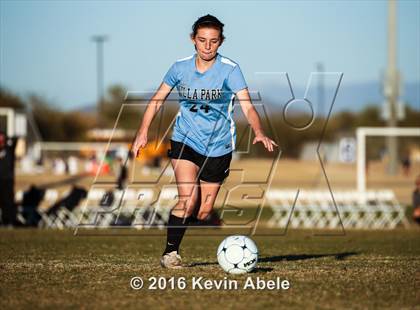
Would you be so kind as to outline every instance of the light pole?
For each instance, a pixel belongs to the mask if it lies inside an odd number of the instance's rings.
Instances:
[[[95,35],[90,39],[96,43],[97,57],[97,114],[98,120],[100,125],[102,125],[101,114],[103,111],[104,82],[103,57],[103,43],[109,38],[105,35]]]
[[[384,92],[387,104],[388,116],[388,127],[397,127],[398,124],[397,119],[397,102],[399,94],[399,75],[396,62],[397,62],[397,53],[396,28],[397,24],[396,15],[396,0],[388,0],[388,57],[387,70],[385,79]],[[397,172],[398,166],[398,150],[397,137],[393,136],[389,136],[387,139],[387,146],[389,157],[389,165],[388,169],[390,174],[394,176]]]

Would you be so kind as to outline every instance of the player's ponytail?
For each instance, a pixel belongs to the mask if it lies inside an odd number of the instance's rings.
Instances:
[[[201,17],[197,19],[197,21],[193,24],[192,29],[191,37],[194,38],[197,34],[198,29],[201,28],[207,27],[208,28],[213,28],[217,30],[219,29],[221,42],[223,42],[225,38],[223,34],[223,30],[224,24],[218,19],[214,16],[213,16],[209,14],[206,15]]]

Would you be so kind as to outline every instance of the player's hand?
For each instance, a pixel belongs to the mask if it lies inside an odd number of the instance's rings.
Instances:
[[[134,141],[133,145],[131,149],[133,155],[135,159],[139,154],[140,149],[145,147],[148,141],[147,140],[147,132],[139,132],[136,137]]]
[[[267,150],[271,152],[274,150],[274,146],[278,146],[275,142],[266,136],[265,135],[264,133],[260,132],[256,134],[256,136],[253,141],[253,144],[256,144],[257,142],[261,142]]]

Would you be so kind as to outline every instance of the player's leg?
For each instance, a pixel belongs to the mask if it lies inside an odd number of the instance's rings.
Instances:
[[[221,185],[220,183],[210,182],[206,182],[202,180],[200,180],[200,184],[201,198],[199,211],[197,217],[200,220],[206,220],[212,212],[215,201]]]
[[[200,183],[201,197],[200,208],[197,217],[200,220],[204,220],[208,218],[211,213],[221,185],[228,176],[229,174],[229,169],[232,157],[231,153],[222,156],[216,157],[208,157],[204,159],[200,173]]]
[[[171,162],[174,172],[177,185],[178,193],[178,201],[175,207],[171,210],[171,214],[176,216],[180,218],[187,218],[191,215],[193,211],[199,195],[199,185],[197,177],[199,169],[199,167],[191,161],[182,159],[172,159]]]
[[[188,160],[180,159],[172,159],[171,161],[175,174],[178,191],[178,201],[175,207],[171,211],[167,227],[167,238],[166,247],[163,254],[161,262],[162,266],[170,268],[176,268],[181,266],[181,259],[179,255],[179,247],[188,225],[189,219],[197,202],[198,192],[199,188],[197,184],[197,176],[199,169],[195,164]]]

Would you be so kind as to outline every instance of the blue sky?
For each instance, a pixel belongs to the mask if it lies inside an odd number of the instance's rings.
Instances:
[[[96,48],[90,37],[96,34],[107,34],[110,40],[105,43],[105,85],[122,84],[130,90],[149,90],[157,87],[168,68],[175,60],[192,54],[194,50],[189,38],[192,23],[200,16],[209,13],[218,17],[225,25],[226,41],[219,51],[240,64],[247,80],[251,82],[258,78],[255,72],[287,71],[293,83],[304,86],[316,63],[323,61],[326,71],[344,72],[343,83],[360,83],[377,80],[386,64],[387,1],[381,1],[167,1],[0,1],[0,85],[22,95],[32,92],[41,94],[61,108],[70,109],[94,103],[97,95],[96,84]],[[398,66],[401,71],[405,82],[420,82],[420,1],[398,1]]]

